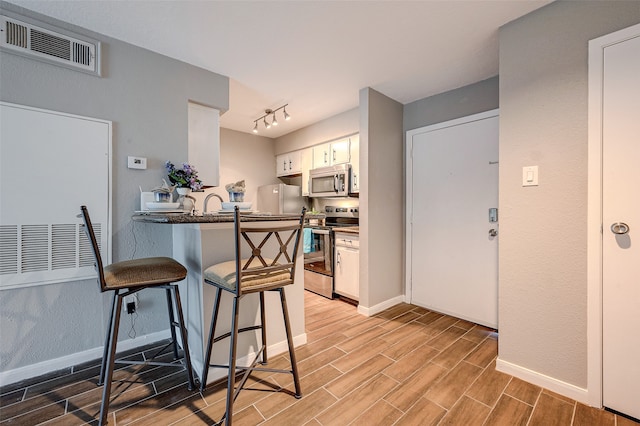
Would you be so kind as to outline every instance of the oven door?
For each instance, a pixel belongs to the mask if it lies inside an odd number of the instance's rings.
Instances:
[[[331,231],[328,229],[316,228],[312,228],[311,233],[312,237],[311,246],[311,251],[304,254],[304,269],[310,271],[322,274],[328,276],[333,276],[332,250]]]
[[[333,299],[333,249],[332,232],[327,228],[312,228],[311,229],[312,240],[311,247],[312,251],[304,254],[304,289],[313,292],[330,299]]]

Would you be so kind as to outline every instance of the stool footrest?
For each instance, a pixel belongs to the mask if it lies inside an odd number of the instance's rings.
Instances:
[[[238,329],[238,333],[242,333],[243,332],[257,330],[262,329],[262,325],[253,325],[255,326],[250,326]],[[231,336],[231,332],[227,332],[227,333],[221,335],[213,339],[213,343],[216,343],[220,341]]]

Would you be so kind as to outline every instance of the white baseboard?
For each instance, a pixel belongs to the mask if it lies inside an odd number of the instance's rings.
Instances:
[[[387,300],[383,302],[368,308],[358,304],[357,311],[361,314],[367,316],[372,316],[387,309],[400,303],[404,302],[405,296],[401,295]]]
[[[56,371],[86,362],[102,358],[103,354],[103,346],[45,361],[11,370],[0,372],[0,386],[4,386],[10,384]],[[158,341],[170,338],[169,329],[163,331],[149,334],[138,337],[134,339],[129,339],[118,342],[118,352],[129,350],[149,344]]]
[[[496,362],[496,370],[513,376],[533,384],[544,388],[559,394],[575,400],[584,404],[589,405],[588,390],[559,380],[514,364],[498,358]]]

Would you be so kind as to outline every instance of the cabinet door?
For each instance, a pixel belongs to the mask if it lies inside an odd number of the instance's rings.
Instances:
[[[330,146],[330,165],[335,165],[349,163],[350,159],[350,143],[349,138],[343,140],[332,142]]]
[[[302,169],[301,158],[301,151],[294,151],[294,152],[278,155],[276,158],[276,172],[277,176],[284,176],[293,175],[301,173]]]
[[[313,159],[313,148],[308,148],[301,151],[301,163],[302,171],[301,169],[302,178],[301,182],[302,190],[302,196],[309,196],[309,172],[312,167]]]
[[[318,145],[313,147],[313,168],[325,167],[330,165],[331,156],[330,155],[330,145],[329,143]]]
[[[286,154],[281,154],[276,157],[276,172],[277,176],[286,176],[288,173],[288,155]]]
[[[350,193],[359,193],[360,178],[359,171],[359,135],[355,135],[350,138],[351,176],[350,182],[351,188]]]
[[[359,300],[359,236],[348,233],[335,233],[335,259],[334,282],[334,292],[354,300]]]
[[[295,151],[288,154],[288,174],[290,175],[297,174],[301,174],[302,168],[301,155],[302,151]]]

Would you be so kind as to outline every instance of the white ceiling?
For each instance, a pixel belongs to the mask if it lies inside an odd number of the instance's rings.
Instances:
[[[128,0],[10,0],[15,4],[154,51],[230,77],[230,109],[221,119],[222,127],[251,133],[254,120],[264,114],[266,108],[274,109],[286,103],[293,120],[285,122],[279,115],[280,125],[267,130],[260,125],[260,135],[277,137],[341,112],[357,107],[359,89],[370,87],[404,104],[498,75],[498,30],[500,26],[551,2],[551,0],[529,0],[353,1],[298,1]]]

